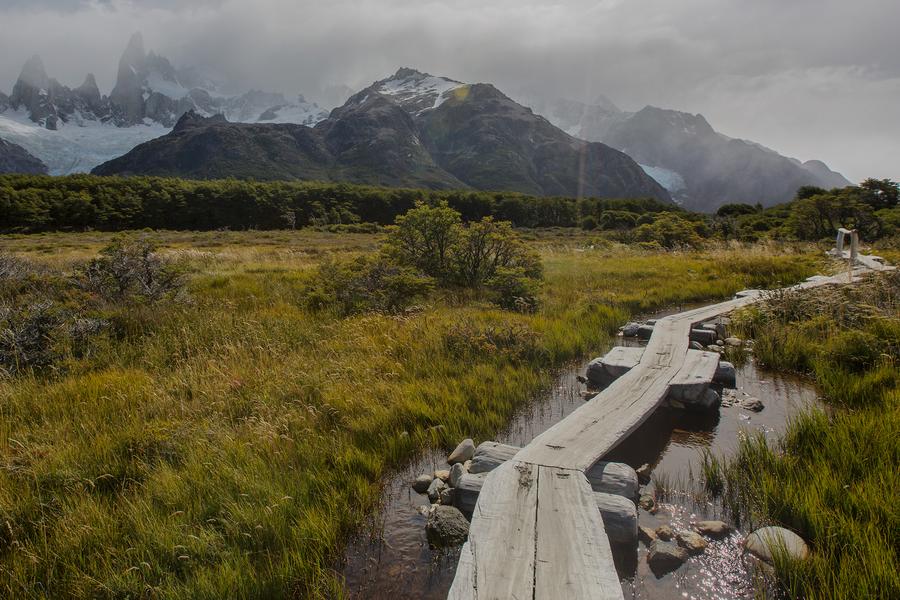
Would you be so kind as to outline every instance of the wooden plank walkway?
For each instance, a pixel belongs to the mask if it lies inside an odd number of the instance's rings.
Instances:
[[[670,385],[692,380],[691,369],[709,370],[702,352],[688,353],[690,330],[694,325],[758,301],[764,293],[750,290],[737,294],[734,299],[659,319],[638,364],[593,398],[521,449],[514,457],[488,473],[473,512],[468,542],[464,545],[449,597],[454,600],[523,600],[576,599],[621,600],[623,596],[602,519],[585,472],[640,426],[666,398]],[[830,277],[813,277],[793,288],[799,289],[853,281],[857,275],[873,270],[894,269],[861,255],[853,272]]]

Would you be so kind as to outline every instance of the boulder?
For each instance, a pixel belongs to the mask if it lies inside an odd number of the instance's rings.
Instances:
[[[664,541],[669,541],[673,539],[675,533],[671,526],[667,525],[663,525],[659,527],[655,531],[657,538],[658,538]]]
[[[676,540],[679,546],[680,546],[687,550],[689,554],[694,555],[700,554],[708,547],[708,542],[698,533],[691,531],[679,531],[676,535]]]
[[[446,490],[446,485],[441,479],[435,478],[431,483],[427,490],[427,494],[429,499],[432,503],[439,502],[441,493],[445,488]]]
[[[436,546],[455,546],[465,542],[469,532],[469,523],[461,512],[454,506],[438,505],[429,513],[426,523],[426,532],[429,542]]]
[[[695,341],[691,341],[689,346],[691,349],[703,351],[704,349],[704,345],[699,342]]]
[[[454,502],[455,490],[449,487],[444,489],[440,492],[439,501],[440,505],[452,506]]]
[[[724,340],[725,346],[733,347],[737,347],[741,346],[743,342],[740,338],[734,337],[729,337]]]
[[[754,397],[744,398],[740,403],[740,406],[745,409],[754,412],[761,412],[764,408],[764,404],[758,399]]]
[[[630,500],[619,495],[604,493],[594,493],[594,499],[600,511],[604,524],[604,528],[611,543],[618,544],[637,545],[637,512],[635,504]]]
[[[718,337],[716,332],[707,329],[695,328],[690,330],[690,341],[694,341],[703,344],[713,344]]]
[[[651,513],[655,511],[656,507],[655,501],[653,496],[648,494],[642,494],[639,499],[638,503],[641,508]]]
[[[719,539],[723,538],[729,534],[731,530],[731,527],[723,521],[715,520],[706,520],[694,523],[694,529],[702,535],[715,539]]]
[[[460,443],[448,457],[448,463],[451,465],[458,463],[462,463],[473,458],[475,451],[475,445],[472,439],[467,438]]]
[[[642,325],[638,328],[637,337],[642,340],[649,340],[652,335],[654,328],[653,324],[646,323]]]
[[[421,494],[425,493],[428,489],[432,482],[433,478],[431,475],[426,474],[422,474],[417,477],[412,484],[413,490]]]
[[[624,463],[600,461],[586,471],[585,474],[594,492],[613,494],[625,497],[632,501],[638,496],[639,483],[637,474],[634,469]]]
[[[487,473],[477,473],[479,474],[465,473],[459,480],[458,484],[455,488],[454,505],[464,513],[471,515],[474,510],[481,489],[487,476]]]
[[[733,363],[720,360],[717,367],[712,381],[727,388],[735,388],[736,384],[736,369]]]
[[[657,537],[654,529],[648,527],[642,526],[638,526],[638,539],[643,543],[648,546],[657,539]]]
[[[650,465],[645,463],[635,470],[638,480],[639,484],[644,485],[648,484],[651,480],[652,469],[651,469]]]
[[[624,337],[636,337],[641,326],[639,323],[633,322],[629,322],[621,328],[622,333]]]
[[[445,482],[449,481],[450,474],[450,470],[436,470],[434,473],[434,477],[440,479]]]
[[[459,481],[462,476],[467,472],[464,463],[455,463],[451,468],[449,472],[449,485],[454,488],[458,486]]]
[[[654,574],[658,577],[675,570],[681,566],[687,559],[688,555],[687,551],[672,542],[663,541],[658,539],[651,543],[647,559],[649,565]]]
[[[488,472],[494,469],[504,462],[512,458],[521,448],[491,441],[485,441],[478,445],[473,454],[472,462],[467,472],[474,474]]]
[[[776,553],[783,552],[789,557],[796,560],[802,560],[808,557],[809,551],[808,547],[804,540],[794,532],[778,526],[771,526],[758,529],[748,536],[744,544],[746,551],[772,565]]]

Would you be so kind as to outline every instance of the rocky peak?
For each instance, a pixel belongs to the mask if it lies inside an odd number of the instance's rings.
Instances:
[[[634,115],[633,120],[638,123],[642,123],[648,127],[658,128],[662,130],[678,130],[683,133],[697,136],[712,135],[717,135],[706,119],[700,114],[693,115],[689,113],[667,109],[663,109],[648,105]]]
[[[353,97],[359,99],[364,99],[370,94],[374,93],[389,97],[412,115],[417,115],[423,112],[437,108],[450,97],[453,91],[465,86],[464,83],[443,77],[438,77],[406,67],[400,68],[393,76],[378,81],[362,92]]]
[[[221,114],[216,114],[209,117],[205,117],[194,110],[190,109],[185,112],[178,120],[174,126],[173,132],[184,131],[195,127],[212,125],[228,122],[225,116]]]
[[[135,124],[141,122],[144,116],[143,81],[142,74],[145,68],[146,56],[144,48],[142,35],[138,32],[132,36],[125,51],[120,58],[116,84],[110,95],[110,100],[115,103],[120,111],[124,124]]]
[[[26,62],[14,87],[10,103],[15,110],[24,107],[27,111],[32,121],[50,129],[56,129],[58,120],[58,114],[52,97],[60,86],[48,78],[40,56],[34,55]]]
[[[22,69],[18,79],[17,84],[21,83],[23,85],[39,89],[49,90],[49,80],[42,60],[39,55],[34,55],[27,60]]]
[[[101,102],[101,95],[93,73],[89,73],[82,84],[73,91],[86,102],[90,107],[98,107]]]

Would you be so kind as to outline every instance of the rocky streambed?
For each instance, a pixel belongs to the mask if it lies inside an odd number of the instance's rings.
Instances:
[[[744,431],[757,430],[774,439],[783,432],[790,415],[817,402],[815,389],[796,379],[757,371],[751,356],[733,372],[733,388],[719,389],[719,407],[713,410],[687,410],[673,403],[660,409],[643,425],[605,458],[616,476],[607,479],[622,484],[633,477],[637,491],[609,489],[606,510],[600,498],[598,505],[612,539],[616,564],[626,598],[751,598],[760,584],[754,579],[758,562],[746,554],[747,539],[751,532],[732,529],[722,515],[721,507],[704,496],[682,491],[691,489],[700,471],[701,452],[707,450],[719,455],[732,453]],[[355,598],[445,598],[454,576],[459,547],[467,531],[466,515],[477,497],[478,481],[490,467],[569,414],[592,395],[585,384],[591,362],[584,361],[561,372],[554,386],[514,418],[506,430],[487,443],[464,440],[451,456],[432,451],[392,478],[385,487],[382,508],[364,533],[347,549],[343,570],[348,594]],[[764,550],[776,532],[762,533],[757,545]],[[641,538],[641,542],[629,539],[631,529]],[[711,337],[704,350],[718,342]]]

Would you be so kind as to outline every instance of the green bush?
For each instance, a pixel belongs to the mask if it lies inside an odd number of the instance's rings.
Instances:
[[[318,310],[334,307],[342,316],[366,311],[378,311],[392,313],[406,309],[418,300],[427,297],[434,285],[434,280],[412,268],[398,265],[382,257],[362,257],[351,259],[327,261],[318,268],[306,290],[306,305]]]
[[[178,295],[184,288],[183,274],[175,264],[161,256],[156,250],[156,246],[149,238],[121,236],[100,251],[100,256],[90,262],[77,273],[77,281],[80,287],[111,302],[132,301],[155,302]]]
[[[524,269],[520,267],[512,268],[500,267],[496,272],[486,283],[486,287],[490,290],[493,302],[502,308],[522,312],[534,312],[538,306],[537,294],[540,283],[533,277],[529,277]]]

